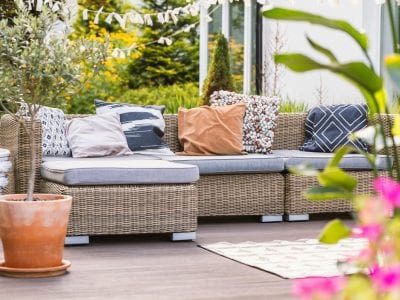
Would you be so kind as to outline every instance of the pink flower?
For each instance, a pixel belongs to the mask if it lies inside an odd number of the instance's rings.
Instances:
[[[388,292],[392,291],[396,289],[399,290],[400,288],[400,265],[396,265],[396,266],[387,267],[385,268],[375,267],[371,273],[371,278],[373,282],[376,286],[381,292]]]
[[[359,221],[360,219],[361,224],[365,225],[370,224],[381,224],[385,222],[392,214],[393,210],[391,204],[388,203],[380,198],[374,197],[372,198],[368,198],[359,203],[361,204],[360,209],[358,215]]]
[[[293,293],[301,299],[304,300],[326,300],[333,299],[337,293],[339,293],[343,288],[345,284],[345,278],[341,277],[324,278],[318,277],[309,278],[297,280],[293,288]]]
[[[353,236],[359,238],[365,238],[373,242],[378,240],[382,234],[383,234],[384,230],[383,226],[379,224],[371,224],[369,225],[362,225],[353,229]]]
[[[389,178],[385,177],[381,177],[374,180],[374,186],[375,190],[379,193],[382,198],[392,206],[390,207],[400,207],[400,184],[397,182]]]
[[[359,252],[358,256],[356,256],[351,260],[362,264],[369,264],[374,258],[374,253],[370,247],[369,246]]]

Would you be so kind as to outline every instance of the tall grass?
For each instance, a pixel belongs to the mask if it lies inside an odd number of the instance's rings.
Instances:
[[[287,100],[282,101],[280,108],[280,112],[283,113],[290,113],[307,112],[309,108],[308,104],[307,104],[303,102],[296,101],[289,99],[285,99]]]

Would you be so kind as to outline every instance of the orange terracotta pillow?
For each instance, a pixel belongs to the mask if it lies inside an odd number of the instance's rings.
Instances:
[[[190,109],[180,109],[178,113],[178,133],[180,142],[184,149],[184,151],[178,154],[185,155],[232,155],[243,154],[243,120],[246,109],[246,103],[238,103],[238,104],[221,107],[212,107],[206,106]]]

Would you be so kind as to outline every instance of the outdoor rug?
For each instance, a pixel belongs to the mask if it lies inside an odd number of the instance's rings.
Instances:
[[[302,239],[295,241],[284,241],[278,240],[266,243],[247,242],[235,244],[224,242],[199,246],[207,250],[246,265],[275,274],[283,278],[290,279],[313,277],[332,277],[340,275],[355,273],[357,269],[346,267],[345,269],[339,262],[355,256],[366,246],[366,240],[362,239],[346,239],[335,245],[328,245],[319,243],[316,239]]]

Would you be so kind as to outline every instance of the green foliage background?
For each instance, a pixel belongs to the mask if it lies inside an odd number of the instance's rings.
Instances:
[[[8,18],[13,15],[14,9],[15,9],[15,5],[14,0],[2,0],[0,3],[0,19],[7,18]]]
[[[100,74],[78,94],[68,100],[68,113],[75,114],[94,113],[94,99],[102,99],[107,101],[126,102],[137,104],[165,104],[169,113],[176,113],[179,106],[190,107],[199,106],[198,85],[198,38],[195,29],[188,33],[182,33],[177,36],[171,46],[163,45],[158,43],[148,44],[150,42],[158,40],[161,36],[167,36],[180,29],[187,24],[192,24],[197,21],[197,17],[188,16],[184,18],[180,17],[178,23],[159,24],[153,17],[154,25],[121,29],[117,23],[108,24],[104,22],[104,15],[99,24],[93,24],[93,15],[85,22],[80,15],[74,27],[75,31],[71,37],[73,39],[83,37],[104,42],[108,39],[112,47],[126,48],[133,44],[137,44],[138,48],[125,58],[110,58],[106,63],[106,69]],[[97,10],[104,5],[104,11],[112,11],[125,12],[133,8],[120,0],[80,0],[81,9]],[[171,0],[151,1],[145,0],[142,7],[132,9],[143,12],[154,13],[187,5],[186,0]]]
[[[156,43],[143,47],[140,58],[133,61],[129,67],[129,72],[131,76],[129,83],[129,87],[133,89],[137,88],[155,86],[162,86],[180,83],[195,82],[198,80],[199,58],[199,44],[196,29],[189,32],[184,32],[172,38],[173,42],[172,45],[168,46]],[[169,36],[175,32],[182,29],[185,25],[197,23],[199,17],[190,15],[183,17],[181,16],[176,24],[172,22],[162,24],[156,21],[152,27],[148,26],[142,28],[142,32],[140,40],[140,44],[146,44],[157,40],[161,37]],[[143,0],[143,6],[139,10],[149,13],[157,13],[178,7],[187,5],[187,0],[162,0],[158,1],[148,0]]]

